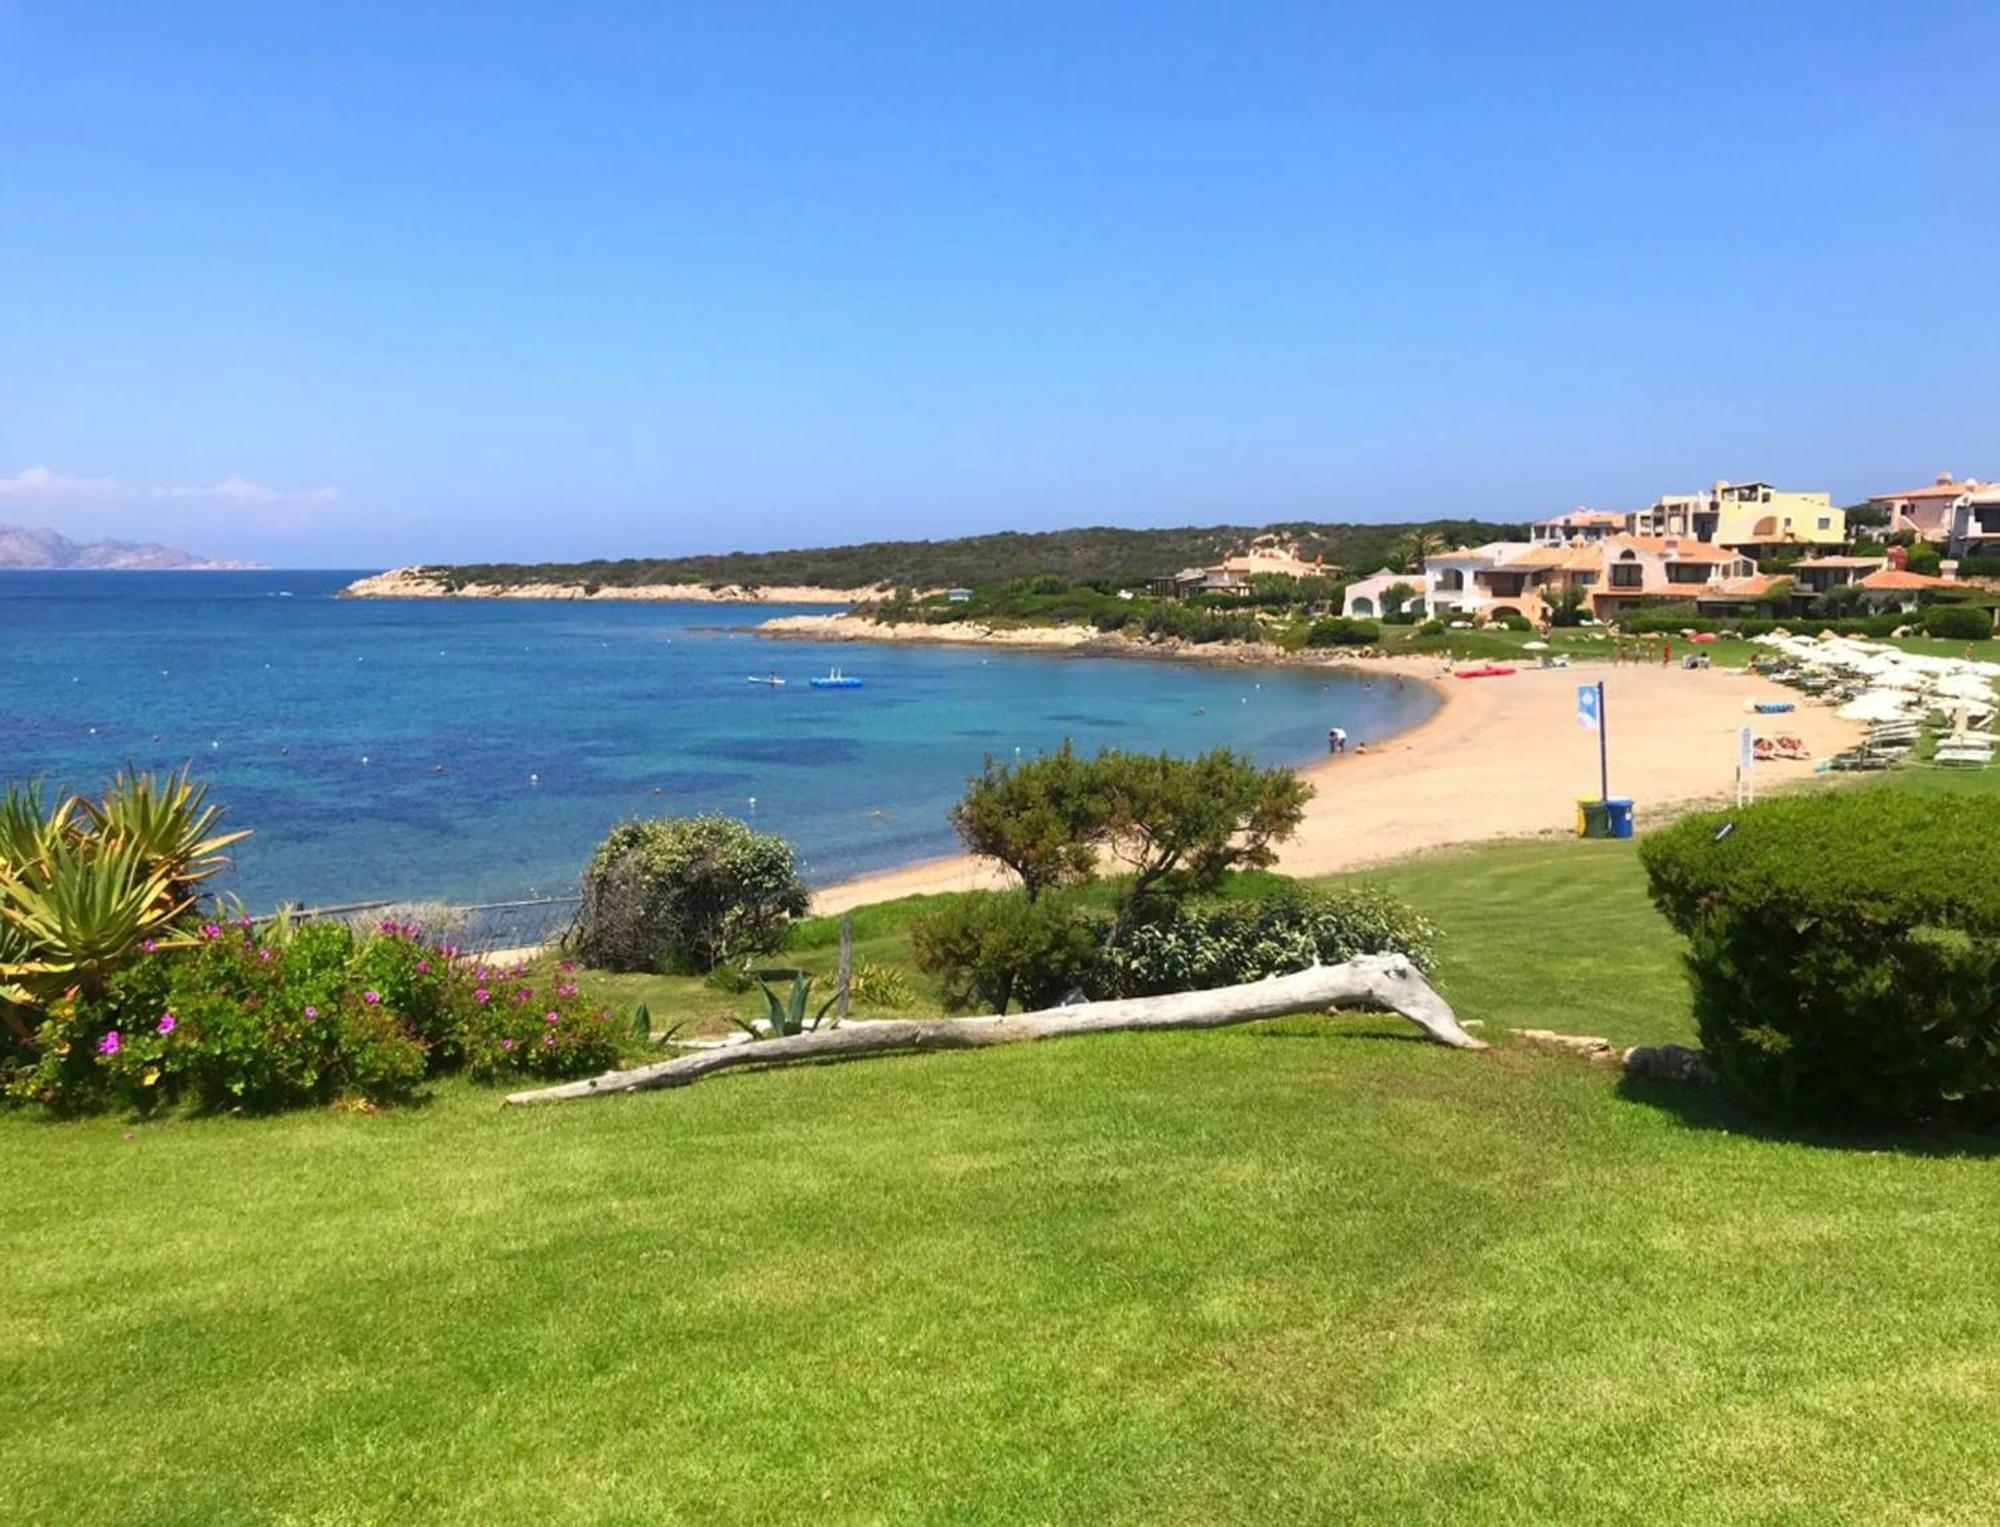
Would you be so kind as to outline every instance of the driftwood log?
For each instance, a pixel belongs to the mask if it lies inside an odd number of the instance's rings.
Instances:
[[[1404,956],[1371,956],[1228,988],[1078,1005],[1019,1015],[859,1023],[685,1055],[644,1066],[508,1095],[509,1106],[558,1101],[681,1086],[726,1069],[852,1058],[900,1051],[963,1048],[1113,1031],[1210,1028],[1342,1007],[1390,1010],[1406,1017],[1438,1043],[1478,1051],[1487,1047],[1461,1029],[1450,1006]]]

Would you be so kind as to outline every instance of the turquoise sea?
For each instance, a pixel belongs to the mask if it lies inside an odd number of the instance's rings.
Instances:
[[[334,600],[353,572],[205,574],[0,573],[0,778],[93,786],[125,763],[160,769],[192,760],[237,825],[252,828],[227,887],[257,911],[288,901],[317,905],[387,897],[487,901],[570,892],[591,846],[613,822],[632,814],[728,811],[789,837],[815,885],[953,851],[946,811],[987,752],[1006,757],[1075,742],[1190,752],[1228,743],[1266,762],[1296,763],[1321,755],[1332,724],[1364,742],[1416,724],[1437,702],[1427,687],[1332,674],[925,647],[775,642],[747,629],[780,609],[766,606]],[[837,663],[866,682],[858,691],[814,691],[805,680]],[[745,681],[774,670],[790,681],[778,690]]]

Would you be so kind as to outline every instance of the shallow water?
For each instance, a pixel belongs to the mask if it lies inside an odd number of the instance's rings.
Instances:
[[[1347,675],[934,647],[773,642],[743,628],[783,609],[752,606],[333,600],[349,572],[237,574],[0,574],[0,778],[94,785],[123,763],[160,768],[192,760],[237,825],[253,827],[227,886],[253,908],[391,897],[490,900],[570,891],[593,842],[616,820],[634,814],[728,811],[791,838],[816,885],[953,851],[946,813],[985,754],[1034,753],[1062,742],[1190,752],[1227,743],[1268,764],[1319,757],[1330,725],[1363,742],[1417,724],[1437,705],[1427,686]],[[836,664],[866,681],[859,691],[815,691],[804,681]],[[781,690],[745,682],[775,669],[790,681]]]

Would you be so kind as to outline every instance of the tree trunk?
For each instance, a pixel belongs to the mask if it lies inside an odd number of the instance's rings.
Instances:
[[[1411,1020],[1435,1041],[1460,1049],[1481,1050],[1487,1046],[1461,1030],[1449,1005],[1403,956],[1371,956],[1234,987],[1089,1004],[1013,1016],[999,1015],[958,1019],[867,1022],[691,1054],[629,1070],[508,1095],[510,1105],[583,1098],[684,1085],[723,1069],[856,1057],[898,1051],[970,1047],[1101,1032],[1217,1027],[1350,1005],[1394,1011]]]

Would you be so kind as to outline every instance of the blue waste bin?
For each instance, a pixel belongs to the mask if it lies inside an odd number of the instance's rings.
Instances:
[[[1608,798],[1604,803],[1608,819],[1608,836],[1614,839],[1631,838],[1634,834],[1634,801],[1630,798]]]

